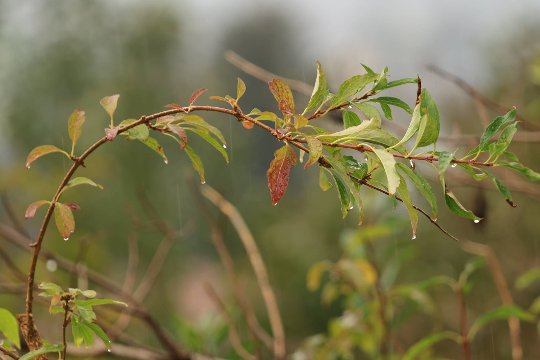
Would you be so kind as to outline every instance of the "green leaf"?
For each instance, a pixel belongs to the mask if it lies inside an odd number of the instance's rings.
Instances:
[[[332,185],[330,181],[328,180],[327,171],[330,171],[323,167],[320,167],[319,176],[319,187],[320,187],[322,191],[326,191],[332,187]]]
[[[472,220],[476,223],[483,219],[477,216],[471,211],[463,207],[463,206],[451,191],[447,190],[445,193],[445,199],[447,207],[456,214],[462,217],[467,218]]]
[[[72,316],[72,320],[71,322],[72,326],[72,330],[73,340],[76,346],[79,347],[83,344],[87,347],[92,346],[94,339],[94,334],[93,330],[89,327],[87,322],[83,321],[77,316]]]
[[[43,282],[39,284],[39,289],[44,291],[44,293],[41,293],[40,296],[44,296],[47,297],[64,293],[64,291],[61,287],[56,284],[48,282]]]
[[[504,153],[510,144],[514,136],[517,131],[517,123],[514,122],[505,128],[501,133],[496,143],[493,143],[488,146],[489,155],[492,160],[495,161]]]
[[[197,115],[184,115],[181,119],[185,124],[199,127],[205,129],[211,133],[217,138],[218,138],[221,143],[225,144],[226,142],[224,137],[221,131],[217,128],[207,123],[204,119]]]
[[[372,89],[373,92],[378,92],[385,89],[387,86],[387,77],[388,69],[386,66],[375,81],[375,85]]]
[[[292,147],[287,144],[275,151],[274,158],[271,162],[267,172],[268,187],[270,191],[272,204],[276,205],[284,195],[287,189],[289,180],[291,166],[296,165],[297,159],[296,154]]]
[[[18,348],[20,349],[21,345],[19,335],[19,327],[17,321],[15,317],[11,312],[4,308],[0,308],[0,334],[3,334],[3,336]]]
[[[72,142],[72,148],[71,153],[73,156],[75,146],[81,134],[81,129],[83,124],[85,120],[85,111],[75,110],[70,116],[68,120],[68,134]]]
[[[350,194],[346,186],[338,175],[332,170],[333,177],[335,182],[339,197],[341,205],[341,211],[344,219],[352,208]]]
[[[394,80],[396,81],[391,81],[386,84],[386,88],[388,89],[389,88],[395,87],[407,84],[416,84],[418,83],[418,79],[416,78],[402,78],[404,79]]]
[[[94,311],[90,307],[78,306],[77,308],[77,312],[83,320],[90,323],[96,319],[96,315]]]
[[[25,212],[25,218],[28,219],[32,218],[34,217],[37,210],[42,206],[46,204],[50,204],[52,202],[45,200],[39,200],[30,204],[27,208]]]
[[[414,109],[413,111],[411,120],[405,134],[401,140],[395,145],[393,146],[395,147],[404,143],[408,141],[417,133],[420,126],[421,118],[420,104],[418,104]]]
[[[383,104],[395,106],[401,108],[407,112],[408,113],[412,115],[413,111],[407,103],[400,99],[395,97],[379,97],[377,98],[370,99],[370,101],[380,103],[381,105]]]
[[[333,97],[331,102],[330,107],[333,107],[341,105],[347,102],[349,98],[358,93],[370,83],[377,79],[377,74],[369,74],[358,75],[354,76],[349,79],[344,81],[340,86],[337,92]]]
[[[524,176],[529,180],[535,182],[540,181],[540,174],[529,168],[520,163],[511,161],[512,162],[502,161],[498,163],[498,165],[506,167],[518,172],[519,173]]]
[[[116,94],[117,95],[113,95],[105,97],[100,100],[100,104],[108,114],[110,118],[111,128],[114,126],[113,121],[114,117],[114,113],[117,107],[117,103],[120,95]]]
[[[155,138],[151,137],[148,137],[144,140],[140,140],[140,142],[144,144],[161,156],[166,164],[168,163],[168,160],[163,148]]]
[[[508,188],[498,179],[493,175],[489,173],[485,172],[487,175],[493,182],[498,190],[505,199],[508,204],[513,207],[514,207],[518,206],[513,202],[513,200],[512,196]]]
[[[311,165],[317,162],[322,155],[323,150],[323,146],[321,142],[317,139],[313,137],[306,136],[306,139],[309,151],[309,157],[307,162],[305,163],[304,168],[306,168]]]
[[[440,119],[438,109],[436,104],[427,90],[428,89],[423,89],[421,94],[420,103],[420,115],[421,117],[417,140],[414,148],[419,147],[427,146],[436,142],[438,138],[440,127]]]
[[[454,157],[454,154],[444,151],[442,151],[437,153],[438,157],[438,171],[440,175],[443,175],[446,170],[451,163]]]
[[[302,115],[294,115],[294,125],[296,129],[299,129],[304,127],[308,125],[309,123],[309,119]]]
[[[144,124],[141,124],[127,130],[127,135],[129,140],[138,140],[143,141],[147,139],[150,135],[148,127]]]
[[[236,100],[238,101],[244,94],[246,90],[246,86],[244,82],[241,78],[238,77],[237,80],[237,95]]]
[[[409,348],[403,358],[403,360],[413,360],[418,359],[421,354],[425,351],[430,348],[437,343],[446,340],[451,340],[459,344],[460,342],[460,335],[454,332],[448,331],[437,333],[428,336],[422,339]]]
[[[324,102],[329,92],[328,88],[325,74],[320,63],[317,61],[317,75],[315,83],[311,97],[306,108],[303,113],[304,114],[317,108]]]
[[[515,286],[518,290],[523,290],[527,288],[533,283],[540,280],[540,267],[535,267],[531,269],[520,275],[516,281]]]
[[[381,108],[383,111],[384,115],[388,120],[392,120],[392,111],[390,107],[386,104],[382,103],[380,103]]]
[[[54,213],[55,223],[58,230],[63,239],[67,241],[75,229],[75,223],[73,215],[71,208],[67,205],[57,202],[55,204]]]
[[[381,117],[379,111],[373,106],[364,102],[359,102],[351,104],[359,110],[365,115],[366,115],[368,119],[373,119],[377,122],[375,122],[376,126],[380,128],[381,126]]]
[[[393,155],[387,151],[375,148],[372,148],[374,153],[376,154],[380,161],[383,166],[388,182],[388,191],[390,194],[394,194],[400,182],[400,178],[396,170],[396,162]]]
[[[194,132],[211,145],[221,154],[227,163],[229,162],[229,158],[226,150],[226,146],[225,144],[221,144],[213,137],[207,132],[196,129],[187,128],[186,130],[190,130]]]
[[[352,111],[347,110],[343,110],[343,118],[344,128],[346,129],[351,127],[360,125],[362,121],[361,120],[358,116],[357,114]]]
[[[202,162],[202,161],[198,155],[190,146],[186,145],[184,149],[185,153],[187,154],[191,161],[192,165],[195,170],[199,174],[200,180],[200,181],[203,185],[206,181],[205,180],[205,173],[204,166]]]
[[[479,153],[486,150],[489,143],[491,139],[497,132],[505,127],[509,124],[515,121],[516,114],[516,110],[514,109],[503,116],[499,116],[494,119],[487,127],[480,139],[479,145],[474,149],[469,152],[469,154]]]
[[[277,102],[279,106],[281,111],[288,114],[294,114],[295,108],[294,99],[291,91],[289,87],[283,80],[279,79],[272,79],[268,84],[270,90]]]
[[[418,222],[418,214],[416,210],[413,206],[412,200],[408,189],[407,184],[404,178],[400,176],[399,178],[400,180],[398,185],[397,190],[401,198],[409,216],[411,225],[412,235],[412,239],[416,239],[416,233]]]
[[[20,357],[19,360],[30,360],[47,353],[59,352],[63,350],[64,348],[62,344],[46,344],[40,348],[29,352]]]
[[[32,162],[41,157],[50,153],[54,153],[56,152],[64,154],[67,158],[70,158],[70,155],[65,151],[53,145],[42,145],[33,149],[28,155],[26,161],[26,167],[29,169]]]
[[[77,177],[72,179],[67,183],[67,185],[62,189],[62,193],[67,189],[77,186],[84,185],[89,185],[98,188],[102,190],[103,186],[94,182],[94,181],[85,177]]]
[[[499,320],[503,320],[514,317],[524,321],[528,321],[530,322],[534,320],[534,315],[531,314],[514,305],[504,305],[485,313],[475,319],[475,320],[471,326],[467,337],[471,342],[475,337],[479,330],[480,330],[486,325],[494,321]]]
[[[109,338],[108,336],[102,328],[98,325],[94,323],[89,323],[88,322],[87,327],[91,329],[94,333],[96,335],[102,340],[105,346],[109,349],[111,348],[112,342]]]
[[[410,178],[416,188],[429,204],[431,209],[431,215],[432,219],[437,219],[438,208],[437,201],[432,188],[427,180],[422,176],[414,171],[409,167],[401,163],[397,164],[399,170]]]
[[[99,298],[101,299],[96,299],[78,300],[80,299],[75,300],[75,304],[79,306],[88,307],[104,305],[116,305],[129,306],[124,302],[123,302],[111,299],[105,299]]]

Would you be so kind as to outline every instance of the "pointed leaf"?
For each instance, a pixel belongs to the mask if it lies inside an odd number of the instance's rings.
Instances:
[[[60,203],[56,203],[54,210],[55,223],[58,230],[60,234],[64,240],[68,240],[71,235],[75,229],[75,223],[72,211],[70,207],[64,204]]]
[[[32,162],[41,157],[50,153],[54,153],[56,152],[64,154],[66,157],[70,158],[69,154],[63,150],[53,145],[42,145],[33,149],[28,155],[26,161],[26,167],[29,168]]]
[[[221,131],[204,120],[204,119],[197,115],[184,115],[181,119],[186,125],[190,125],[199,127],[204,129],[208,131],[218,138],[221,143],[225,144],[226,142],[224,137]]]
[[[356,113],[352,112],[354,111],[345,110],[344,112],[343,110],[343,118],[344,128],[346,129],[351,127],[360,125],[362,121],[361,120]]]
[[[164,106],[165,108],[176,109],[181,109],[183,108],[179,105],[174,103],[170,104],[168,104]]]
[[[183,150],[187,144],[188,140],[186,132],[186,130],[177,124],[169,124],[168,123],[167,128],[178,137],[180,144],[180,146]]]
[[[326,98],[329,92],[328,88],[325,74],[320,63],[317,61],[317,75],[315,83],[311,97],[307,106],[303,113],[304,115],[308,112],[318,108],[323,102]]]
[[[19,335],[19,327],[17,321],[15,317],[11,312],[4,308],[0,308],[0,333],[11,343],[20,349],[21,345]]]
[[[188,156],[191,161],[193,167],[197,173],[198,173],[200,178],[200,181],[203,185],[205,182],[205,173],[204,166],[201,159],[200,158],[196,152],[188,145],[183,149]]]
[[[400,99],[395,97],[377,97],[379,98],[370,99],[370,101],[375,102],[382,104],[390,105],[395,106],[401,108],[407,112],[407,113],[412,114],[413,111],[407,103]]]
[[[106,347],[106,348],[110,349],[112,344],[112,342],[109,338],[107,334],[105,332],[100,326],[95,323],[87,323],[87,327],[91,329],[94,333],[96,335],[101,339]]]
[[[389,88],[390,88],[403,85],[406,84],[417,84],[418,82],[418,78],[404,78],[397,80],[388,82],[386,85],[387,90]]]
[[[408,141],[417,133],[420,126],[421,117],[420,104],[418,104],[414,109],[413,111],[411,120],[404,136],[403,137],[394,147],[402,144]]]
[[[30,204],[27,208],[25,212],[25,218],[28,219],[29,219],[34,217],[37,210],[37,209],[46,204],[50,204],[52,202],[45,200],[39,200]]]
[[[294,125],[296,129],[299,129],[304,127],[308,125],[309,121],[305,116],[301,115],[294,115]]]
[[[389,105],[388,105],[384,103],[381,103],[379,104],[383,112],[385,117],[389,120],[392,120],[392,111]]]
[[[413,206],[412,200],[408,189],[407,184],[404,178],[400,176],[400,181],[397,190],[399,194],[408,213],[410,219],[412,232],[412,239],[416,239],[416,233],[418,221],[418,214],[416,210]]]
[[[445,199],[447,207],[451,210],[456,214],[463,217],[479,222],[479,221],[483,219],[477,216],[471,211],[463,207],[463,206],[451,191],[447,190],[445,193]]]
[[[460,342],[460,335],[454,332],[448,331],[437,333],[428,336],[415,343],[412,347],[408,349],[407,353],[404,355],[403,360],[414,360],[419,358],[422,353],[430,348],[437,343],[446,340],[452,340],[459,344]]]
[[[381,117],[379,111],[373,106],[364,102],[359,102],[351,104],[358,109],[365,115],[366,115],[369,120],[374,119],[375,121],[374,125],[380,128],[381,126]]]
[[[437,201],[432,188],[427,180],[422,176],[414,171],[409,167],[402,163],[398,163],[397,166],[401,172],[409,177],[419,192],[423,196],[430,206],[431,210],[431,215],[432,219],[437,219],[438,208]]]
[[[82,320],[78,316],[73,316],[71,324],[72,324],[72,333],[74,342],[77,347],[79,347],[84,344],[87,348],[93,344],[94,337],[94,333],[91,328],[88,327],[88,323]]]
[[[236,100],[238,101],[244,94],[246,90],[246,86],[243,80],[239,78],[237,78],[237,96]]]
[[[381,162],[387,177],[388,183],[388,191],[390,194],[394,194],[399,184],[400,180],[399,176],[396,170],[396,162],[393,155],[387,151],[375,148],[372,148],[374,153],[375,153]]]
[[[117,95],[108,96],[101,99],[100,102],[101,105],[108,114],[110,118],[111,122],[111,127],[113,127],[112,125],[113,123],[114,113],[117,107],[117,103],[120,95],[116,94]]]
[[[421,117],[420,128],[419,128],[417,141],[415,147],[423,147],[435,143],[438,139],[440,127],[440,121],[439,112],[436,104],[429,93],[427,89],[423,89],[421,94],[420,105],[420,113]]]
[[[496,117],[487,127],[480,139],[480,142],[477,148],[479,152],[480,151],[485,151],[490,140],[497,132],[505,127],[509,124],[515,121],[516,114],[516,110],[514,109],[505,114],[506,115]]]
[[[283,80],[277,79],[272,79],[268,84],[270,90],[277,102],[283,113],[287,112],[293,114],[295,109],[294,99],[291,91],[289,87]]]
[[[540,181],[540,174],[518,162],[512,162],[502,161],[498,164],[516,171],[527,178],[529,180],[535,182]]]
[[[62,344],[45,344],[47,345],[43,345],[41,348],[29,352],[20,357],[19,360],[30,360],[47,353],[59,352],[63,350],[63,348],[64,348]]]
[[[191,106],[192,106],[199,97],[209,89],[206,88],[200,88],[202,89],[195,90],[190,97],[188,102],[190,107]]]
[[[67,184],[62,191],[63,193],[66,189],[81,185],[89,185],[95,187],[96,187],[102,190],[103,186],[99,184],[96,183],[90,179],[85,177],[78,177],[71,179]]]
[[[83,111],[75,110],[70,116],[68,122],[68,134],[72,142],[72,149],[71,153],[73,154],[74,149],[77,142],[81,134],[81,128],[85,120],[85,112]]]
[[[140,124],[127,130],[127,135],[129,140],[138,140],[142,141],[146,140],[149,136],[150,135],[148,127],[144,124]]]
[[[274,152],[274,158],[271,162],[267,172],[268,187],[270,191],[272,204],[276,205],[284,195],[287,189],[289,180],[291,166],[296,165],[297,159],[296,154],[292,148],[288,145],[285,145]]]
[[[153,150],[162,157],[165,163],[168,163],[168,160],[164,152],[163,148],[155,138],[149,137],[144,140],[140,140],[140,142],[144,144]]]
[[[307,162],[305,163],[304,168],[306,168],[311,165],[317,162],[322,155],[323,150],[323,146],[321,142],[317,139],[313,137],[306,137],[306,139],[309,151],[309,158]]]
[[[377,74],[369,74],[358,75],[354,76],[349,79],[344,81],[340,86],[337,93],[333,97],[331,102],[330,107],[334,107],[346,103],[348,99],[359,92],[364,88],[370,83],[377,79]]]
[[[480,330],[486,325],[494,321],[499,320],[505,320],[512,317],[517,318],[520,320],[531,322],[534,321],[534,315],[531,314],[514,305],[504,305],[495,309],[483,314],[476,318],[476,319],[470,328],[467,338],[472,341],[475,337],[479,330]]]
[[[197,129],[186,129],[194,132],[211,145],[222,155],[227,163],[229,162],[229,158],[227,153],[225,149],[227,145],[219,143],[214,137],[213,137],[207,132],[201,131]]]
[[[86,307],[90,307],[104,305],[116,305],[129,306],[124,302],[123,302],[111,299],[99,299],[79,300],[78,299],[74,301],[76,305]]]
[[[505,199],[508,204],[513,207],[514,207],[518,206],[513,202],[512,196],[508,188],[498,179],[493,175],[489,173],[485,172],[488,176],[493,182],[498,190]]]
[[[438,157],[438,171],[440,175],[443,175],[452,161],[454,156],[452,153],[444,151],[440,151],[442,152],[437,153]]]
[[[341,210],[343,218],[345,218],[352,207],[350,194],[346,186],[343,182],[340,177],[336,175],[334,171],[332,171],[333,177],[335,182],[339,197],[341,205]]]
[[[40,293],[40,297],[41,296],[47,297],[64,293],[64,291],[61,287],[56,284],[48,282],[43,282],[39,284],[39,289],[45,291],[42,293]]]

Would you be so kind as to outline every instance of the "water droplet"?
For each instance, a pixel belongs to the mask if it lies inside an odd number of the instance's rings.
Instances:
[[[413,234],[412,236],[412,240],[415,240],[417,238],[416,234]]]
[[[107,352],[111,353],[112,351],[112,349],[111,348],[107,348]]]
[[[458,165],[455,163],[454,163],[450,166],[453,168],[454,168]]]
[[[478,224],[480,221],[480,219],[475,219],[472,221],[476,224]]]
[[[64,241],[68,241],[69,239],[69,237],[64,237]]]
[[[279,203],[277,202],[276,202],[271,205],[275,206]]]
[[[352,105],[350,105],[346,108],[351,109],[353,108]]]
[[[168,159],[164,159],[164,163],[167,164],[168,164]]]
[[[415,169],[415,164],[411,158],[409,161],[409,162],[411,169],[415,170],[413,169]]]
[[[205,180],[201,180],[201,184],[205,185],[204,184],[207,182]]]
[[[26,168],[29,169],[30,169],[30,165],[26,165]]]
[[[227,149],[227,145],[225,144],[223,144],[223,148],[226,149]]]
[[[355,207],[351,205],[348,209],[349,210],[351,210]]]
[[[364,158],[365,162],[367,162],[369,160],[367,156]]]
[[[48,259],[46,263],[46,267],[49,272],[54,272],[56,271],[58,266],[56,261],[52,259]]]

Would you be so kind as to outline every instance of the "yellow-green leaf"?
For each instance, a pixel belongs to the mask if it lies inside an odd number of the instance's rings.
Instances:
[[[100,100],[100,104],[104,109],[110,117],[111,127],[111,129],[114,125],[113,126],[114,113],[117,107],[117,103],[120,95],[117,94],[105,97]]]
[[[42,145],[33,149],[28,155],[26,161],[26,167],[29,168],[32,162],[41,157],[50,153],[54,153],[56,152],[64,154],[66,157],[70,158],[70,155],[65,151],[53,145]]]
[[[72,147],[71,154],[73,154],[75,146],[81,134],[81,129],[83,124],[85,120],[85,111],[75,110],[70,116],[68,122],[68,133],[70,138],[72,142]]]
[[[281,110],[285,113],[294,114],[295,106],[293,97],[292,92],[287,84],[283,80],[279,79],[272,79],[268,84],[271,92],[279,105]]]
[[[304,114],[319,107],[325,100],[329,92],[328,88],[325,74],[320,63],[317,61],[317,75],[315,83],[311,97],[307,106],[303,113]]]
[[[0,332],[7,340],[18,348],[21,347],[19,335],[19,327],[17,321],[15,317],[11,312],[4,308],[0,308]]]
[[[400,178],[396,170],[396,162],[393,155],[387,151],[375,148],[372,148],[374,152],[377,156],[383,166],[388,182],[388,191],[390,194],[394,194],[400,182]]]
[[[25,212],[25,218],[28,219],[32,218],[34,217],[37,210],[37,209],[46,204],[50,204],[50,201],[44,200],[39,200],[30,204],[27,208]]]
[[[71,235],[75,229],[75,223],[72,211],[70,207],[64,204],[60,203],[55,203],[54,213],[55,223],[58,230],[60,234],[64,240],[68,240]]]
[[[184,149],[184,150],[190,159],[192,163],[193,167],[197,172],[199,175],[201,183],[204,184],[205,182],[205,172],[203,164],[201,159],[189,145],[186,145]]]
[[[322,155],[323,147],[322,143],[317,139],[313,137],[306,137],[306,139],[309,151],[309,157],[307,161],[304,166],[304,168],[306,168],[311,165],[317,162],[321,156]]]
[[[238,101],[244,94],[246,90],[246,86],[244,82],[241,78],[238,78],[237,85],[237,96],[236,100]]]

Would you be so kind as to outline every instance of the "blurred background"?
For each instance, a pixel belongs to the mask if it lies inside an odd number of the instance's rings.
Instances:
[[[208,104],[207,95],[235,95],[237,76],[246,82],[247,92],[241,102],[243,108],[277,109],[265,83],[245,73],[224,59],[228,49],[274,74],[314,84],[317,60],[321,62],[334,89],[346,78],[362,72],[362,62],[379,71],[388,66],[391,80],[419,75],[440,106],[442,134],[441,150],[463,149],[481,132],[487,120],[506,111],[482,104],[479,94],[505,107],[517,106],[525,133],[511,148],[525,165],[540,171],[540,2],[533,0],[514,2],[477,1],[473,2],[387,1],[294,2],[286,1],[82,1],[28,2],[0,0],[0,190],[19,220],[33,200],[50,198],[70,163],[56,154],[40,159],[29,172],[23,165],[29,150],[42,143],[69,147],[66,122],[75,107],[87,112],[79,150],[101,137],[109,119],[98,103],[103,96],[120,93],[117,120],[158,112],[168,103],[185,104],[195,88],[210,88],[198,102]],[[224,339],[227,325],[204,289],[205,282],[213,285],[226,303],[231,303],[230,288],[211,240],[207,216],[202,212],[190,162],[172,141],[161,140],[170,161],[167,165],[144,146],[119,139],[98,150],[80,173],[105,186],[103,192],[84,187],[65,194],[67,200],[79,204],[76,234],[65,243],[53,228],[46,234],[45,245],[50,251],[94,269],[122,285],[128,265],[130,241],[138,246],[139,262],[134,274],[140,280],[163,238],[150,221],[156,218],[185,233],[171,247],[145,304],[169,333],[196,351],[234,358]],[[226,165],[220,155],[201,141],[192,142],[205,164],[208,182],[237,207],[251,229],[263,255],[282,312],[289,352],[302,347],[307,337],[327,332],[329,319],[342,315],[343,304],[337,300],[328,305],[321,304],[320,292],[309,292],[305,280],[310,266],[321,260],[337,261],[343,254],[343,238],[356,229],[353,218],[342,220],[336,190],[320,191],[317,169],[294,168],[288,192],[276,208],[271,205],[266,183],[266,170],[279,143],[256,129],[247,131],[232,119],[213,115],[204,118],[221,129],[227,141],[231,162]],[[447,183],[466,205],[485,219],[479,225],[457,217],[442,208],[438,221],[457,237],[491,245],[498,257],[517,304],[527,308],[540,291],[538,282],[525,290],[516,289],[512,283],[521,274],[540,264],[539,187],[511,175],[501,175],[513,192],[517,208],[510,208],[490,183],[470,183],[458,169],[450,169]],[[422,218],[417,239],[412,242],[406,212],[381,195],[365,192],[365,227],[384,226],[374,243],[372,261],[392,273],[393,284],[414,283],[438,274],[456,278],[471,256]],[[430,294],[438,310],[428,316],[411,315],[396,332],[396,342],[406,348],[437,328],[459,328],[453,293],[438,290]],[[240,278],[265,328],[269,327],[244,249],[228,222],[208,205],[222,226]],[[491,324],[473,342],[474,359],[510,358],[507,324],[503,321]],[[487,268],[474,273],[474,287],[466,296],[470,319],[501,304]],[[49,264],[39,267],[38,280],[81,286],[82,280]],[[535,324],[524,324],[521,332],[526,359],[540,356]],[[60,339],[60,317],[51,322],[45,305],[38,312],[38,324],[50,340]],[[2,239],[0,247],[25,272],[30,256]],[[24,311],[22,298],[6,292],[0,294],[0,304],[17,312]],[[126,332],[153,346],[157,340],[136,321]],[[435,353],[447,358],[460,357],[459,346],[442,343]],[[412,105],[417,92],[413,85],[393,92]],[[472,93],[454,80],[433,70],[430,65],[455,75],[475,88]],[[23,224],[32,238],[38,231],[41,214]],[[403,111],[393,120],[405,127],[409,119]],[[3,207],[0,222],[10,225],[7,207]],[[297,103],[306,104],[308,97],[296,93]],[[424,172],[434,180],[434,188],[439,189],[434,172]],[[339,128],[328,119],[318,125]],[[6,272],[2,281],[13,281]]]

